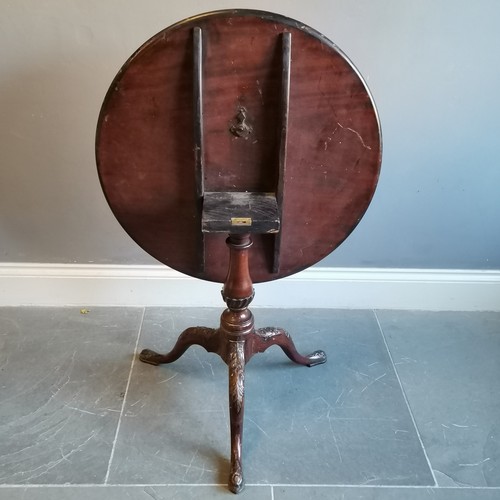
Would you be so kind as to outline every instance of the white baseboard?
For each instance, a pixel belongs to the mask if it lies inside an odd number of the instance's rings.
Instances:
[[[303,307],[365,309],[405,309],[428,310],[500,311],[500,271],[356,268],[327,268],[315,267],[281,280],[255,285],[256,291],[253,307]],[[0,306],[170,306],[224,307],[219,291],[222,285],[194,279],[160,265],[130,266],[126,265],[62,264],[18,264],[0,263]]]

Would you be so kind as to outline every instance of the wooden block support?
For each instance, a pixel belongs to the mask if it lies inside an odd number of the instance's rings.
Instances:
[[[206,233],[218,232],[227,233],[278,233],[280,226],[280,221],[277,201],[274,193],[250,192],[205,192],[202,215],[202,231]]]

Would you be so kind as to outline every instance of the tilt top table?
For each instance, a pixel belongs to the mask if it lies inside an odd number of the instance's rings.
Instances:
[[[272,13],[249,10],[225,10],[189,18],[156,34],[133,54],[115,77],[105,98],[98,121],[96,155],[101,184],[112,211],[127,233],[145,250],[165,265],[196,278],[224,283],[221,295],[226,303],[218,328],[194,326],[182,332],[171,352],[160,354],[147,349],[140,354],[141,361],[155,365],[176,361],[193,343],[220,355],[229,367],[229,396],[231,439],[230,491],[239,492],[244,486],[242,464],[242,437],[244,402],[244,367],[253,355],[277,344],[294,363],[311,366],[326,362],[323,350],[305,356],[298,353],[288,332],[278,327],[255,328],[253,314],[248,308],[254,296],[253,283],[279,279],[311,266],[333,251],[352,231],[368,207],[376,187],[381,161],[381,142],[378,118],[370,93],[354,66],[333,43],[316,31],[296,21]]]

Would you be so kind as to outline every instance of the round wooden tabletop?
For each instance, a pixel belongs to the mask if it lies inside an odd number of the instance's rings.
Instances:
[[[200,28],[203,51],[200,69],[203,78],[202,133],[204,164],[202,184],[206,192],[276,193],[280,162],[286,162],[282,184],[279,259],[279,269],[273,269],[273,253],[276,246],[276,234],[254,234],[250,258],[250,272],[255,283],[287,276],[313,265],[334,250],[355,228],[369,205],[377,183],[381,159],[381,140],[378,116],[367,86],[354,66],[334,44],[318,32],[296,21],[266,12],[246,10],[231,10],[214,12],[190,18],[165,29],[150,39],[129,58],[113,81],[102,106],[97,129],[96,152],[100,181],[111,209],[127,233],[145,250],[159,261],[186,274],[211,281],[224,282],[228,264],[228,254],[223,233],[201,233],[201,210],[203,203],[196,171],[200,135],[197,129],[196,72],[193,65],[196,49],[193,43],[193,30]],[[282,59],[283,33],[291,33],[291,55],[286,139],[283,149],[281,121],[283,68]]]

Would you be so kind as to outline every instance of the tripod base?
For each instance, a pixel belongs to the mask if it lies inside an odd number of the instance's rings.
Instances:
[[[326,362],[326,355],[321,349],[306,356],[299,354],[288,332],[283,329],[271,327],[254,329],[252,313],[247,309],[238,312],[227,309],[221,316],[221,328],[191,327],[182,332],[172,350],[164,355],[148,349],[143,350],[138,358],[143,362],[155,365],[174,362],[192,345],[200,345],[208,351],[219,354],[229,368],[229,397],[231,440],[231,465],[228,486],[233,493],[239,493],[244,486],[242,466],[242,437],[244,406],[244,372],[245,366],[254,354],[263,352],[273,345],[278,345],[293,362],[310,367]],[[237,319],[247,332],[234,333],[235,322],[230,319]],[[233,332],[228,331],[228,326],[232,326]]]
[[[242,436],[244,405],[244,367],[254,354],[261,352],[274,345],[278,345],[293,362],[307,366],[313,366],[326,362],[326,354],[322,351],[316,351],[306,357],[298,353],[289,334],[284,329],[271,327],[259,329],[254,329],[254,317],[248,307],[255,295],[248,269],[248,251],[252,244],[250,234],[230,234],[226,242],[230,250],[229,269],[222,291],[223,298],[228,308],[222,312],[219,329],[203,327],[190,327],[182,332],[172,350],[166,354],[160,354],[148,349],[142,351],[139,357],[143,362],[155,365],[174,362],[192,345],[200,345],[208,351],[219,354],[229,368],[229,399],[231,442],[231,465],[229,481],[229,489],[234,493],[239,493],[244,486],[242,467]]]

